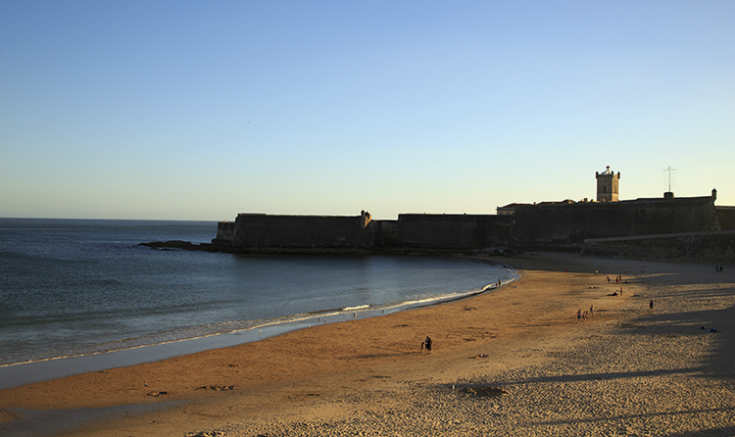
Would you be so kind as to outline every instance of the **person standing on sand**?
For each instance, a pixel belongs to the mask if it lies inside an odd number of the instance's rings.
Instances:
[[[422,342],[421,347],[422,350],[426,349],[429,352],[431,352],[432,348],[432,341],[430,337],[428,336],[426,336],[425,340]]]
[[[577,315],[577,319],[580,320],[582,315],[581,314],[581,309],[578,309]]]
[[[651,309],[652,310],[654,306],[654,301],[652,300],[650,300],[649,305],[649,309]]]

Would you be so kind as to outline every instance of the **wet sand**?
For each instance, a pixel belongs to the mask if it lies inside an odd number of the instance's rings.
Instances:
[[[313,327],[253,343],[202,352],[151,363],[77,375],[0,391],[0,431],[24,432],[16,426],[33,414],[58,414],[60,409],[74,409],[79,429],[55,427],[75,436],[183,435],[219,431],[227,436],[276,435],[470,435],[485,434],[508,435],[735,435],[735,322],[735,273],[731,267],[717,274],[712,266],[672,264],[592,258],[554,254],[531,254],[513,259],[497,260],[520,268],[521,280],[491,293],[459,301],[374,318]],[[119,410],[100,419],[99,409],[124,405],[141,410]],[[427,334],[435,341],[432,353],[420,351],[420,343]],[[578,322],[576,312],[592,306],[595,315]],[[620,272],[627,283],[606,282]],[[623,287],[623,296],[607,296]],[[152,411],[144,408],[155,405],[163,408]]]

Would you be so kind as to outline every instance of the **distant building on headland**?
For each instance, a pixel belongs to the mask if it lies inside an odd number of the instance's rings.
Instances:
[[[497,214],[399,214],[398,220],[373,220],[369,212],[363,210],[358,216],[275,215],[247,213],[238,214],[235,222],[220,222],[213,245],[224,250],[245,251],[264,249],[294,248],[377,249],[382,248],[473,249],[508,246],[529,246],[549,244],[578,244],[586,239],[694,232],[710,232],[735,229],[735,207],[715,207],[716,189],[710,196],[675,198],[672,192],[661,198],[643,198],[619,201],[619,186],[620,172],[614,174],[608,167],[603,173],[596,173],[597,189],[597,202],[584,200],[577,202],[570,200],[533,203],[513,203],[497,208]]]

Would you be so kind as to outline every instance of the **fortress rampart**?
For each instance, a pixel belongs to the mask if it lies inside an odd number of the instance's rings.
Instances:
[[[716,208],[718,219],[720,226],[723,231],[735,230],[735,206],[717,206]]]
[[[374,220],[366,210],[355,216],[278,215],[243,213],[238,215],[235,222],[218,222],[217,237],[212,241],[215,250],[245,251],[263,249],[381,249],[402,248],[460,250],[511,247],[551,247],[580,248],[585,240],[688,233],[708,233],[735,230],[735,207],[715,206],[718,191],[712,190],[711,196],[676,198],[672,192],[666,192],[662,198],[645,198],[618,201],[620,172],[613,173],[608,165],[603,173],[596,172],[598,202],[565,200],[560,202],[544,202],[533,204],[513,203],[497,208],[498,215],[484,214],[399,214],[398,220]],[[626,243],[626,247],[632,245],[638,246],[642,243]]]
[[[507,243],[508,231],[511,221],[509,217],[492,215],[454,214],[400,214],[398,218],[398,233],[401,246],[407,247],[451,249],[461,249],[489,247]]]
[[[235,222],[218,222],[216,238],[212,240],[213,244],[220,245],[232,245],[234,237],[235,226]]]
[[[710,196],[666,199],[660,198],[651,198],[614,202],[584,202],[568,204],[518,206],[514,212],[513,239],[520,243],[541,242],[580,242],[588,238],[596,238],[689,232],[714,231],[720,230],[717,212],[714,205],[714,198]]]
[[[238,214],[235,222],[219,222],[216,238],[212,241],[217,246],[247,249],[270,248],[383,248],[394,247],[440,249],[473,249],[512,245],[520,246],[550,243],[580,243],[589,238],[624,237],[640,235],[730,230],[735,228],[735,208],[715,208],[713,196],[666,199],[643,199],[615,202],[554,203],[516,206],[511,215],[444,214],[400,214],[397,220],[371,220],[367,212],[357,216],[302,216],[294,215]]]
[[[371,218],[368,212],[363,211],[359,216],[322,216],[276,215],[245,213],[238,214],[235,222],[219,222],[217,238],[212,242],[217,245],[231,246],[235,248],[361,248],[372,247],[374,243],[374,237],[370,229]]]
[[[399,232],[399,224],[397,220],[373,220],[369,226],[369,230],[372,234],[374,239],[374,246],[379,248],[396,247],[401,247]]]
[[[397,220],[372,220],[369,213],[364,211],[355,216],[322,216],[278,215],[243,213],[238,215],[234,222],[220,222],[213,245],[225,249],[301,248],[349,248],[370,249],[375,248],[476,249],[503,246],[536,246],[540,244],[581,244],[585,239],[694,232],[712,232],[735,229],[735,207],[714,207],[715,196],[681,198],[650,198],[613,202],[547,202],[534,205],[514,205],[512,213],[499,215],[463,214],[400,214]]]

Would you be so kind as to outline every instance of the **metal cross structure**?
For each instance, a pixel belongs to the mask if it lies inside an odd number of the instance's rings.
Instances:
[[[669,166],[663,171],[668,172],[668,192],[671,192],[671,176],[672,172],[676,171],[676,169],[674,169],[670,166]]]

